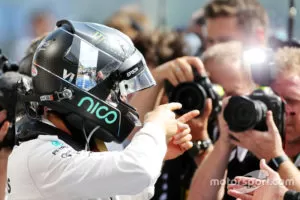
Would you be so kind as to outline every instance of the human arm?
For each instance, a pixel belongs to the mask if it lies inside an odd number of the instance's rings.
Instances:
[[[222,199],[223,197],[225,186],[225,180],[227,172],[226,171],[228,162],[233,145],[230,143],[229,134],[229,130],[227,125],[222,116],[223,110],[218,118],[219,122],[220,133],[220,137],[214,146],[210,154],[203,160],[201,164],[196,171],[193,178],[189,193],[188,200],[196,200],[201,199],[205,200],[205,199],[209,200],[214,199]],[[223,102],[223,105],[226,104],[226,98]]]
[[[181,108],[176,103],[159,106],[145,117],[145,125],[134,137],[131,142],[123,152],[106,152],[94,153],[83,151],[77,152],[68,147],[64,148],[59,147],[59,152],[53,155],[54,148],[49,141],[34,149],[38,154],[30,155],[28,162],[31,174],[39,190],[44,197],[62,198],[68,195],[68,198],[75,197],[101,198],[119,195],[132,195],[140,193],[149,186],[153,186],[160,173],[162,162],[166,152],[166,142],[177,133],[178,127],[178,122],[175,118],[175,114],[169,110]]]
[[[225,185],[219,184],[223,182],[225,179],[227,172],[226,172],[228,161],[230,154],[231,150],[224,145],[218,140],[208,156],[203,160],[201,164],[196,171],[193,178],[190,189],[189,193],[188,200],[207,199],[219,199],[224,193],[224,189]]]
[[[190,120],[188,123],[191,129],[191,134],[193,138],[193,141],[206,141],[210,140],[210,138],[208,132],[208,120],[212,110],[212,103],[211,99],[207,99],[206,102],[205,106],[204,111],[200,117]],[[194,156],[194,160],[198,166],[199,166],[206,157],[212,152],[213,148],[213,144],[212,144],[204,151],[199,151],[198,154]]]
[[[263,132],[261,131],[249,130],[242,133],[230,133],[239,141],[233,140],[231,142],[247,149],[253,153],[260,159],[264,159],[268,162],[273,158],[280,156],[284,156],[285,154],[284,150],[283,150],[281,138],[277,128],[274,122],[272,112],[268,110],[266,122],[268,127],[268,131]],[[278,172],[283,180],[294,180],[294,184],[290,185],[286,185],[289,189],[296,190],[300,190],[300,175],[299,171],[295,165],[288,159],[282,163],[279,167]]]

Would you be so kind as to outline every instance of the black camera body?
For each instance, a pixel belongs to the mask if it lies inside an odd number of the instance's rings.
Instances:
[[[17,105],[17,101],[18,97],[17,92],[17,83],[21,76],[19,73],[15,72],[5,72],[0,78],[0,110],[6,109],[7,113],[7,118],[4,120],[10,122],[10,126],[7,133],[2,142],[0,142],[0,148],[3,147],[13,147],[15,140],[15,124],[16,114],[17,110],[20,110],[21,105]],[[4,122],[2,122],[1,124],[0,122],[0,127],[2,126]]]
[[[19,66],[18,65],[14,63],[10,63],[7,58],[7,57],[2,54],[2,50],[0,48],[0,74],[2,74],[6,72],[12,71],[16,71],[15,72],[19,70]]]
[[[7,58],[2,54],[0,48],[0,111],[4,109],[7,111],[7,118],[4,120],[10,122],[10,126],[6,135],[2,141],[0,141],[0,149],[3,147],[13,147],[15,143],[15,131],[16,113],[20,113],[24,110],[22,105],[18,100],[18,86],[19,82],[24,76],[17,72],[19,68],[18,64],[13,64],[9,62]],[[0,129],[4,122],[4,121],[0,125]]]
[[[283,100],[278,96],[274,94],[269,87],[268,90],[258,89],[248,96],[234,96],[230,98],[228,103],[224,110],[224,118],[228,125],[230,130],[236,132],[242,132],[248,130],[253,129],[261,131],[267,131],[266,116],[267,111],[271,110],[273,114],[273,118],[276,125],[282,138],[284,139],[285,117],[285,104]]]
[[[175,87],[168,81],[165,81],[165,90],[170,102],[178,102],[182,104],[182,109],[174,111],[178,114],[182,115],[188,112],[196,109],[203,113],[205,106],[206,99],[208,98],[212,99],[212,104],[213,108],[210,119],[216,116],[220,112],[221,108],[221,103],[220,98],[216,91],[214,91],[213,86],[208,77],[204,76],[200,76],[197,72],[194,71],[194,82],[187,82],[181,83]]]

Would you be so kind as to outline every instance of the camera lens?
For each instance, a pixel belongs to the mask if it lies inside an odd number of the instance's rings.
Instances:
[[[192,110],[197,109],[201,111],[202,111],[205,105],[205,100],[207,96],[205,89],[200,85],[193,82],[188,82],[190,83],[182,83],[177,86],[174,90],[171,96],[170,101],[173,102],[178,102],[182,104],[182,109],[181,109],[177,111],[176,112],[181,115],[186,113]]]
[[[266,111],[267,113],[267,107],[263,102],[256,100],[252,100],[247,97],[239,96],[233,96],[235,97],[231,97],[224,111],[224,118],[228,125],[230,130],[237,132],[239,132],[255,128],[260,123],[265,121]]]

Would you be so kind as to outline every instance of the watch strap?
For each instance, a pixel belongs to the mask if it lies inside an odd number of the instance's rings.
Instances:
[[[197,156],[198,155],[200,151],[204,151],[209,148],[212,144],[212,141],[209,139],[205,140],[198,140],[193,142],[193,146],[192,148],[188,150],[189,155],[193,157]]]
[[[268,164],[274,171],[278,171],[279,168],[282,163],[290,159],[285,155],[282,155],[271,159],[268,163]]]

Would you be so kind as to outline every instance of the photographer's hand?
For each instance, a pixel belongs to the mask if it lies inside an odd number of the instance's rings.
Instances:
[[[271,111],[267,111],[267,121],[268,131],[264,132],[252,130],[246,131],[242,133],[230,133],[239,141],[232,140],[232,143],[237,144],[235,145],[241,146],[247,149],[253,153],[259,158],[264,158],[268,163],[272,159],[280,156],[285,155],[282,145],[282,141],[277,128],[273,120],[273,116]],[[278,171],[280,176],[283,180],[288,180],[286,182],[293,181],[293,184],[286,185],[289,189],[296,190],[300,190],[300,175],[299,171],[295,165],[289,159],[280,164]]]
[[[188,124],[190,126],[191,130],[192,140],[195,141],[206,141],[210,139],[207,128],[208,128],[208,120],[212,110],[212,100],[207,98],[204,110],[200,117],[195,118],[189,121]],[[212,144],[204,151],[200,151],[194,158],[195,161],[197,165],[200,165],[205,157],[208,156],[213,149],[213,145]]]
[[[225,188],[225,184],[212,184],[211,180],[218,180],[226,182],[227,170],[228,161],[232,150],[233,145],[230,141],[229,134],[229,130],[228,126],[223,118],[223,108],[222,111],[219,115],[218,119],[220,131],[220,136],[218,140],[214,145],[211,151],[202,162],[198,167],[194,175],[191,185],[189,193],[188,200],[209,199],[222,199],[224,195]],[[226,105],[228,102],[228,98],[223,99],[223,105]],[[201,190],[198,189],[201,188]]]
[[[279,132],[273,119],[272,111],[268,111],[267,113],[267,117],[266,121],[268,129],[268,131],[262,132],[263,131],[249,130],[241,133],[237,133],[231,132],[231,135],[238,140],[231,139],[231,142],[236,145],[243,147],[247,149],[253,153],[259,158],[262,159],[266,159],[267,162],[274,158],[285,154],[282,145],[282,141]]]
[[[218,141],[220,145],[227,149],[232,149],[236,146],[234,145],[236,144],[232,143],[232,140],[230,135],[230,131],[228,125],[225,120],[223,116],[224,110],[227,105],[230,98],[231,97],[227,97],[222,100],[222,110],[220,114],[218,116],[218,120],[220,132],[220,135]]]
[[[193,138],[193,141],[201,140],[205,140],[209,139],[208,131],[207,130],[208,124],[208,120],[212,110],[212,100],[207,98],[204,110],[200,117],[196,118],[193,119],[188,122],[189,127],[190,125],[191,130],[191,134]]]
[[[181,57],[171,61],[165,63],[152,70],[152,73],[158,85],[162,83],[163,83],[164,80],[168,80],[173,86],[177,86],[179,83],[184,82],[190,82],[194,80],[194,77],[192,68],[194,67],[200,75],[206,75],[206,72],[204,66],[202,62],[199,58],[195,57],[185,56],[186,57]]]

